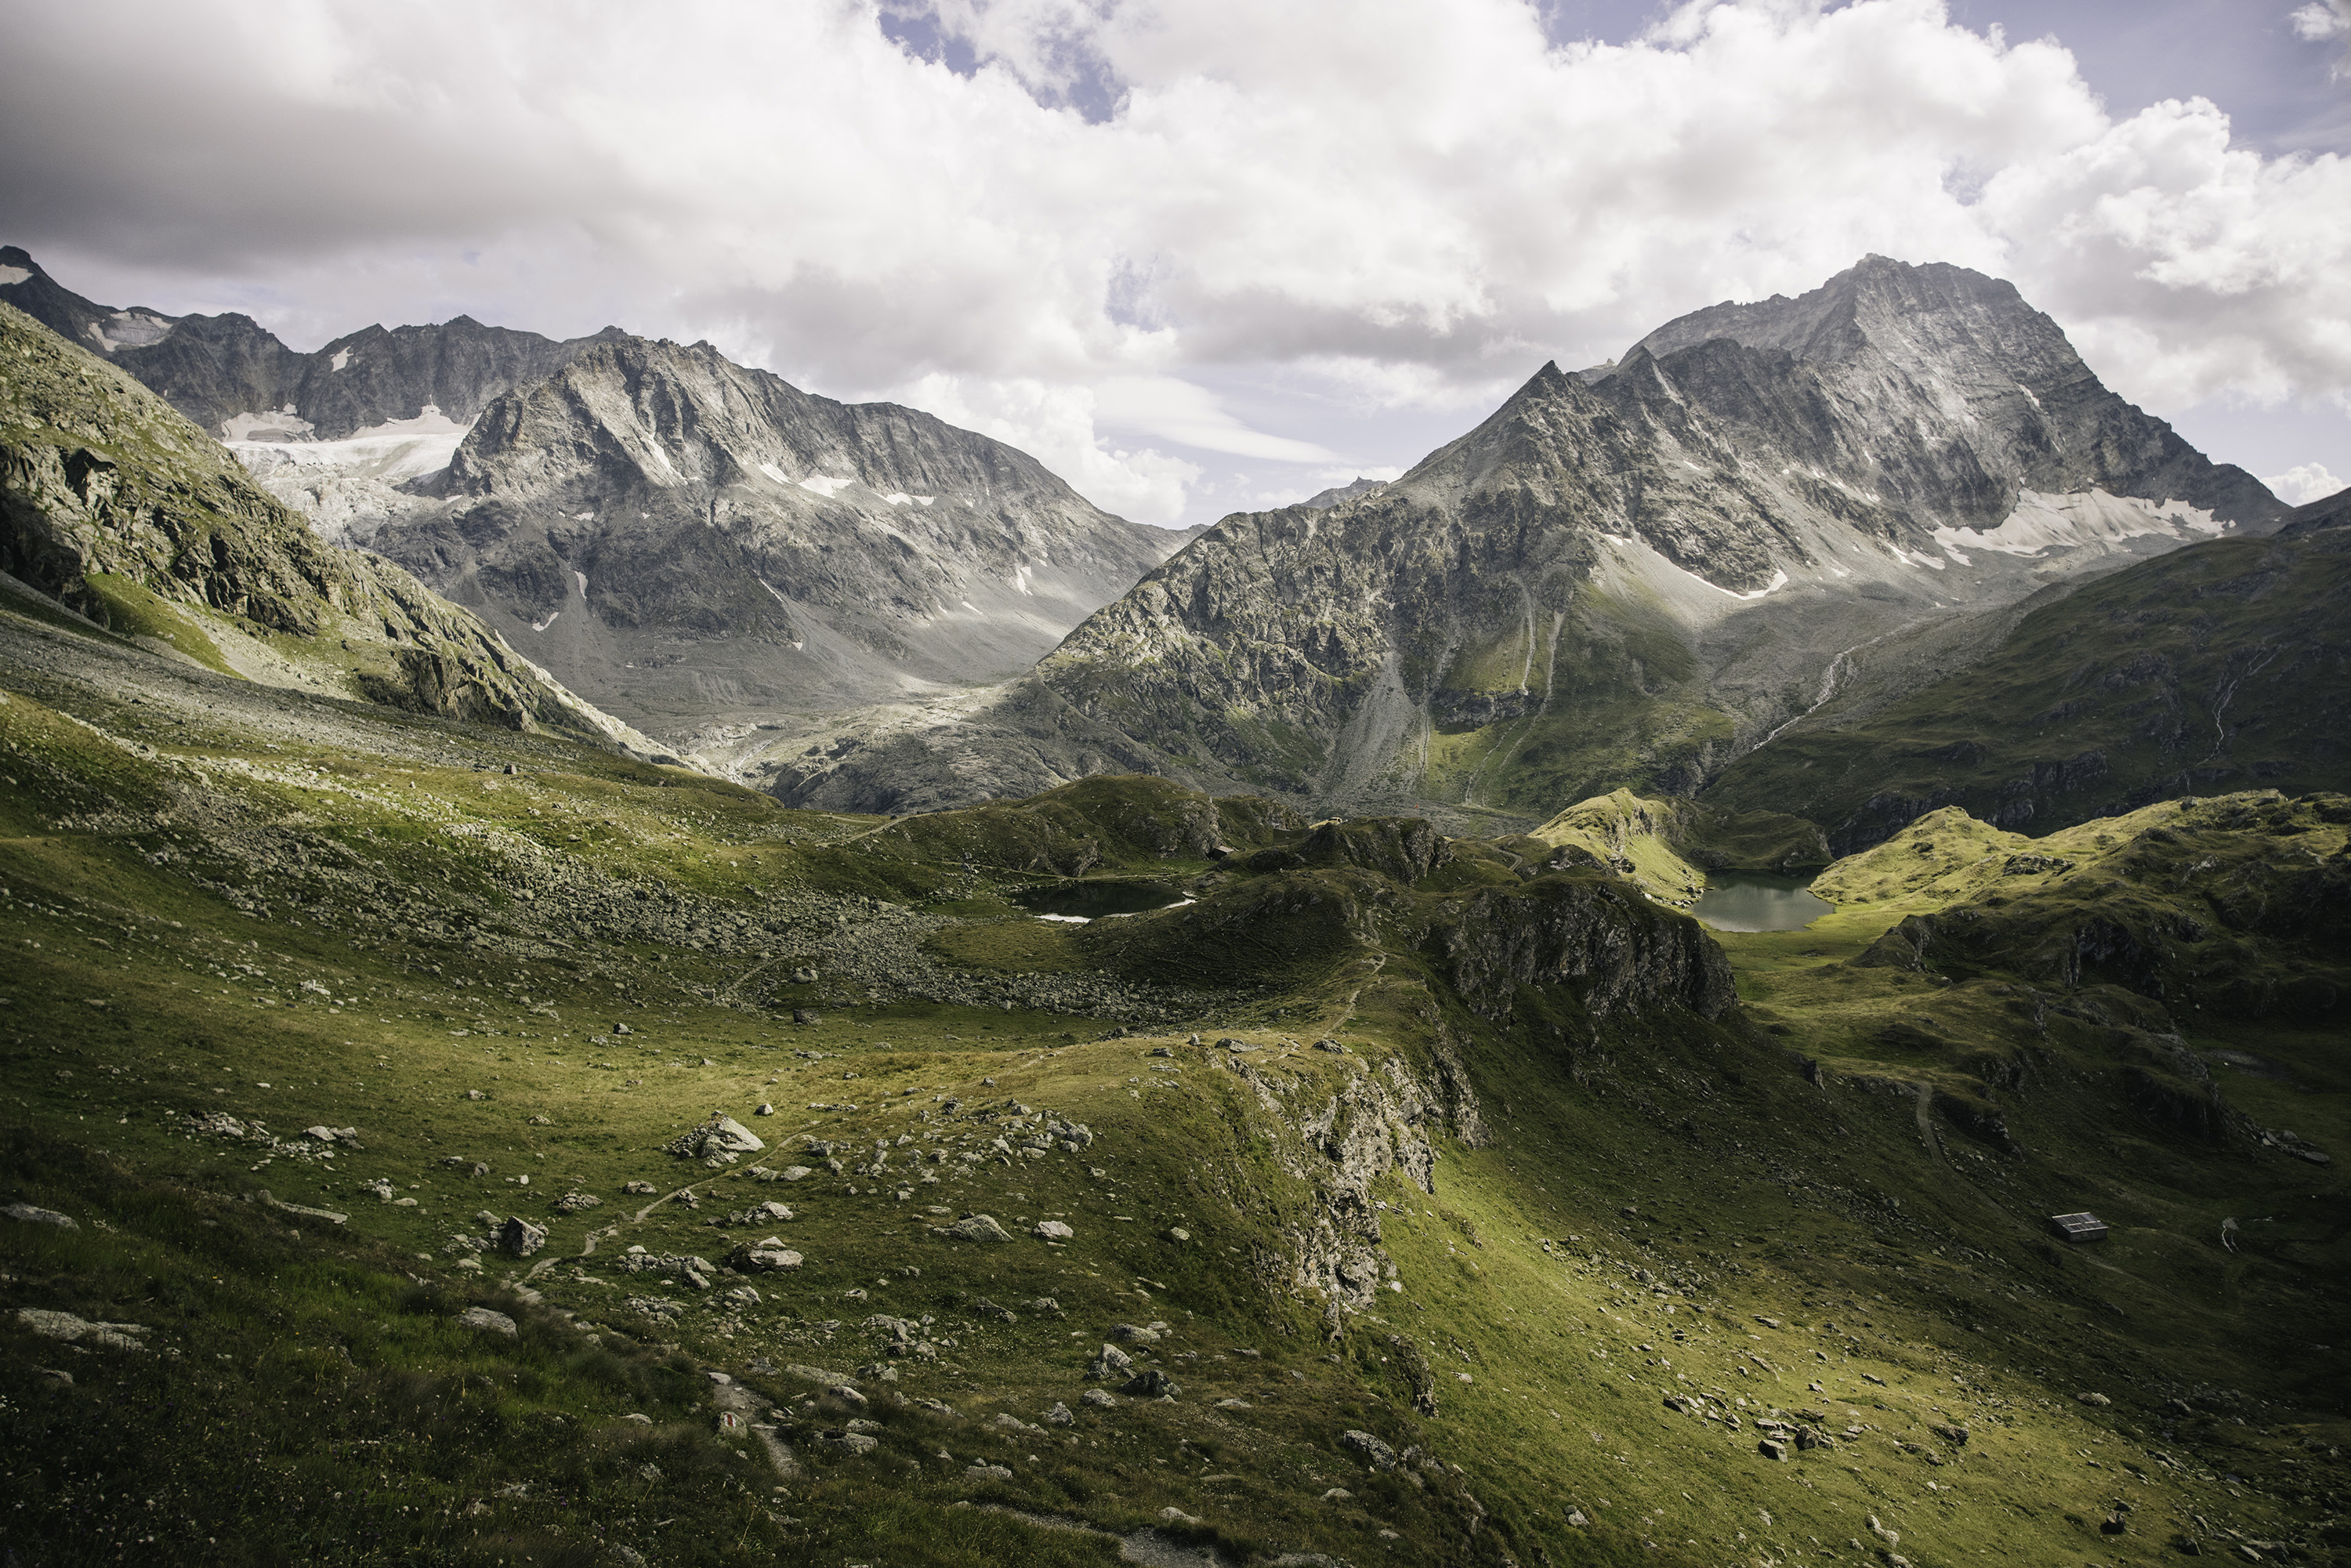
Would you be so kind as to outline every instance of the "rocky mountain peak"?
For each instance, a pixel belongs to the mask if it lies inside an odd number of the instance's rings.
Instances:
[[[1624,785],[1646,793],[1690,791],[1836,685],[1855,650],[2023,600],[2046,586],[2222,533],[2272,528],[2284,509],[2252,476],[2210,461],[2099,383],[2056,326],[2006,283],[1961,267],[1869,257],[1802,297],[1712,306],[1650,332],[1614,365],[1572,377],[1547,362],[1485,421],[1376,493],[1338,508],[1237,515],[1085,622],[1002,706],[967,727],[844,768],[812,767],[799,789],[824,801],[947,797],[938,767],[1044,788],[1061,768],[1142,766],[1207,786],[1272,790],[1320,808],[1499,809],[1536,817]],[[1018,734],[1019,758],[986,736]],[[1051,736],[1023,716],[1051,714]]]

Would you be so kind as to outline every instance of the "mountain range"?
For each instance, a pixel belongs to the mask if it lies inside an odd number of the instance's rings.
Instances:
[[[2038,666],[2032,646],[2082,583],[2178,552],[2265,536],[2289,514],[2256,478],[2205,456],[2101,384],[2053,322],[2005,283],[1959,267],[1868,258],[1806,295],[1698,309],[1655,329],[1615,361],[1571,374],[1548,364],[1480,424],[1391,481],[1365,480],[1178,535],[1103,514],[1024,453],[910,409],[822,399],[697,346],[604,332],[563,342],[472,323],[361,331],[298,355],[247,319],[103,308],[66,290],[15,249],[0,254],[0,295],[126,370],[221,435],[261,481],[334,541],[364,545],[467,609],[574,691],[705,766],[809,806],[904,812],[1030,793],[1102,772],[1150,772],[1212,791],[1259,791],[1311,810],[1416,810],[1456,825],[1530,826],[1573,802],[1622,789],[1776,810],[1791,789],[1833,844],[1851,849],[1962,798],[2008,825],[2125,809],[2189,779],[2335,779],[2324,749],[2280,741],[2317,771],[2154,750],[2126,765],[2113,744],[1983,755],[1991,804],[1940,774],[1968,758],[1903,742],[1915,779],[1845,765],[1823,794],[1818,748],[1859,744],[1865,720],[1918,727],[1921,705],[1964,712],[1964,670]],[[2249,665],[2238,723],[2294,663]]]
[[[943,696],[1017,674],[1191,536],[1125,522],[1093,507],[1026,453],[897,404],[842,404],[728,361],[710,347],[638,339],[615,329],[564,342],[459,319],[431,327],[369,328],[300,355],[242,315],[178,317],[99,306],[57,286],[23,249],[0,250],[0,298],[129,371],[227,443],[279,498],[306,511],[330,540],[372,549],[469,609],[581,694],[682,747],[720,758],[741,739],[798,734],[810,715]]]

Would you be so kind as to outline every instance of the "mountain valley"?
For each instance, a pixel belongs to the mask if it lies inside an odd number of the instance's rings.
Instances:
[[[0,314],[0,897],[9,1114],[0,1124],[0,1434],[20,1560],[643,1564],[1769,1565],[2346,1561],[2346,1148],[2351,1148],[2351,780],[2344,777],[2342,498],[2292,511],[2101,389],[2046,319],[1977,274],[1870,261],[1804,299],[1698,312],[1592,372],[1543,371],[1483,425],[1405,474],[1162,540],[1092,507],[1029,457],[902,408],[832,403],[696,348],[607,333],[449,411],[445,464],[378,426],[428,415],[394,399],[313,429],[381,444],[376,476],[243,466],[124,356],[227,330],[141,312]],[[1801,928],[1728,931],[1690,913],[1733,880],[1824,900]]]

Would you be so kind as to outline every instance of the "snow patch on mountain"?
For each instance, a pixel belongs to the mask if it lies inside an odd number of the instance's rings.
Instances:
[[[105,353],[111,354],[123,348],[152,346],[170,336],[175,324],[169,320],[142,311],[119,310],[89,325],[89,333]]]
[[[1998,528],[1987,531],[1938,527],[1933,535],[1944,546],[2001,552],[2020,557],[2039,557],[2050,550],[2113,545],[2133,538],[2155,536],[2186,538],[2195,535],[2216,536],[2227,532],[2232,525],[2215,519],[2211,512],[2172,498],[2159,503],[2140,497],[2115,496],[2099,487],[2084,492],[2052,494],[2022,489],[2015,507]]]
[[[312,425],[284,411],[240,413],[224,423],[225,444],[266,487],[275,479],[374,479],[392,486],[446,469],[471,425],[453,421],[430,402],[415,417],[390,420],[334,441],[305,440]]]
[[[243,413],[233,416],[223,423],[219,434],[225,443],[232,446],[244,442],[307,440],[316,429],[310,422],[301,419],[289,405],[286,409]]]

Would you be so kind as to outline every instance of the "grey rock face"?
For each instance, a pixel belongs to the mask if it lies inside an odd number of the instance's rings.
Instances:
[[[1664,327],[1617,363],[1573,376],[1548,365],[1483,424],[1384,487],[1330,506],[1230,516],[1081,626],[1028,677],[951,722],[902,731],[846,758],[812,758],[776,786],[789,800],[891,810],[951,800],[956,784],[1020,794],[1094,772],[1154,771],[1217,793],[1246,789],[1346,811],[1431,801],[1538,814],[1625,783],[1648,793],[1691,791],[1835,686],[1842,658],[1876,638],[2019,601],[2054,582],[2229,530],[2266,530],[2284,510],[2254,478],[2204,459],[2167,427],[2104,389],[2054,325],[2002,282],[1948,266],[1913,267],[1874,256],[1802,298],[1716,308]]]

